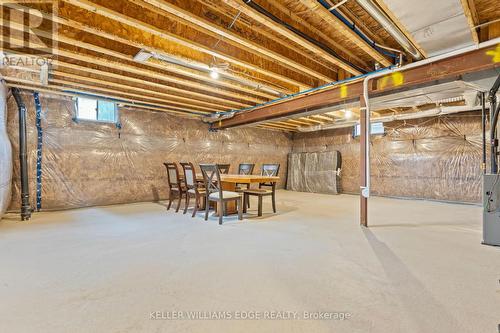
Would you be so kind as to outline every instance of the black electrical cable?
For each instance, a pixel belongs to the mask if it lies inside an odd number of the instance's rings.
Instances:
[[[326,45],[316,40],[300,31],[289,24],[283,21],[256,3],[251,0],[242,0],[245,4],[279,24],[298,35],[319,47],[333,56],[337,58],[343,62],[349,65],[357,70],[362,73],[366,73],[368,71],[352,63],[345,59],[336,52]]]

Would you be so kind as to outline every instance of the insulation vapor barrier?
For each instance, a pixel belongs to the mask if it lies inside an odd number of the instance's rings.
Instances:
[[[482,155],[481,116],[480,112],[469,112],[461,114],[386,123],[384,136],[371,136],[371,183],[373,195],[477,203],[481,202],[481,165]],[[352,127],[309,133],[298,133],[294,135],[293,152],[341,151],[342,157],[341,189],[346,193],[359,193],[360,157],[359,138],[353,138]]]
[[[70,98],[57,97],[41,94],[40,98],[42,109],[41,116],[43,132],[42,163],[42,209],[61,209],[167,199],[168,194],[166,170],[163,163],[168,161],[202,163],[231,163],[231,173],[237,173],[238,163],[256,163],[255,173],[259,172],[262,163],[280,163],[282,181],[278,186],[283,187],[286,179],[287,157],[292,145],[291,136],[285,133],[258,129],[238,129],[209,133],[207,125],[198,120],[169,115],[165,113],[131,109],[120,109],[121,130],[112,124],[73,120],[75,113],[75,102]],[[28,156],[31,206],[35,207],[37,144],[36,113],[32,94],[22,93],[28,112]],[[9,123],[8,132],[13,144],[13,157],[18,153],[18,122],[17,109],[14,99],[10,98],[8,102]],[[19,210],[20,186],[18,161],[14,159],[13,194],[10,210]]]
[[[11,197],[12,169],[12,157],[11,144],[7,132],[7,98],[8,90],[6,86],[3,82],[0,82],[0,219],[7,209],[10,203]]]
[[[289,168],[288,174],[287,189],[292,191],[307,192],[330,194],[340,194],[339,181],[339,175],[341,168],[341,161],[340,152],[336,151],[326,151],[328,152],[296,153],[290,153],[288,162]]]

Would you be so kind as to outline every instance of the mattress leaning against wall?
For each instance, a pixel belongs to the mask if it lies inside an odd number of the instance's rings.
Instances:
[[[0,220],[10,204],[11,196],[12,170],[12,150],[10,141],[7,132],[7,97],[8,89],[4,82],[0,82]]]

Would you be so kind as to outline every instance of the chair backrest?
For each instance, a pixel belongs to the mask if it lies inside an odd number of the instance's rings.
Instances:
[[[220,172],[217,164],[200,164],[200,168],[202,172],[204,180],[206,190],[208,195],[215,192],[219,192],[219,197],[222,198],[222,190],[220,178]]]
[[[255,164],[243,163],[241,164],[239,164],[238,173],[240,175],[251,175],[253,172]]]
[[[261,168],[261,175],[264,176],[278,176],[280,167],[280,164],[263,164]]]
[[[168,181],[170,188],[176,189],[180,188],[180,182],[179,171],[176,163],[171,162],[162,163],[166,166],[167,171]]]
[[[193,189],[197,187],[196,180],[196,176],[195,169],[193,164],[189,162],[189,163],[184,162],[183,164],[182,162],[180,163],[183,169],[184,176],[184,180],[185,184],[188,189]]]
[[[217,164],[217,166],[219,170],[220,174],[229,174],[230,164]]]

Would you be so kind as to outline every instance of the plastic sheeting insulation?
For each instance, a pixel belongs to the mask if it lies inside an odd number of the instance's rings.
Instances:
[[[336,151],[327,151],[329,152],[293,153],[289,154],[288,167],[288,174],[287,189],[292,191],[332,194],[336,194],[340,193],[339,182],[339,177],[341,166],[341,161],[340,152]]]
[[[7,133],[7,96],[8,90],[4,82],[0,82],[0,220],[10,204],[11,198],[12,170],[13,165],[11,144]]]
[[[371,136],[371,183],[374,195],[479,203],[481,199],[481,163],[482,157],[481,112],[467,112],[469,113],[429,118],[385,123],[386,132],[384,136]],[[359,138],[353,138],[352,128],[343,128],[324,131],[294,134],[294,152],[340,151],[342,155],[342,169],[341,186],[344,193],[359,193],[359,176],[360,150]]]
[[[231,163],[231,172],[236,173],[239,163],[256,163],[255,173],[259,172],[261,163],[280,163],[282,167],[280,187],[285,184],[287,156],[291,149],[291,136],[285,133],[258,129],[235,129],[213,133],[208,131],[208,126],[198,120],[179,117],[160,112],[120,108],[121,131],[113,124],[73,120],[75,109],[74,100],[41,94],[43,138],[42,192],[44,209],[60,209],[166,199],[168,195],[166,170],[163,161],[203,163]],[[36,112],[32,95],[26,93],[24,97],[28,112],[28,138],[30,189],[34,192],[36,188],[37,133],[36,124]],[[13,144],[13,154],[17,154],[17,109],[13,99],[9,99],[9,118],[8,131]],[[18,165],[14,167],[13,193],[15,198],[19,197],[19,182]],[[17,210],[19,206],[18,200],[12,200],[10,210]],[[37,197],[31,192],[32,201]]]

